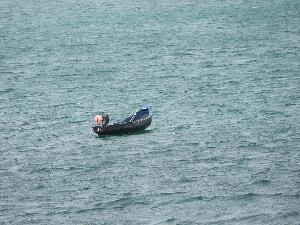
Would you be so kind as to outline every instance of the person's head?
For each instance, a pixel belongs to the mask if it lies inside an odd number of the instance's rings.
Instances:
[[[103,116],[99,115],[98,114],[95,118],[96,123],[98,124],[102,124],[104,120]]]

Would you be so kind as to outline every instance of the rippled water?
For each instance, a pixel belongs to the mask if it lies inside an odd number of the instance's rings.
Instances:
[[[0,224],[299,224],[300,186],[299,84],[300,2],[296,0],[252,1],[218,1],[214,0],[196,1],[189,0],[141,1],[68,0],[64,1],[18,0],[1,0],[0,8]],[[154,112],[153,123],[147,131],[140,134],[104,137],[97,137],[92,130],[94,116],[99,113],[109,113],[112,121],[116,121],[133,112],[144,102],[150,103]]]

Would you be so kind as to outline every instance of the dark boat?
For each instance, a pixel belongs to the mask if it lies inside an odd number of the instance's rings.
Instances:
[[[94,132],[99,135],[111,135],[127,133],[142,131],[149,127],[152,121],[152,114],[150,109],[148,108],[141,108],[134,114],[128,117],[121,122],[111,124],[111,125],[107,124],[103,125],[98,125],[93,127]]]

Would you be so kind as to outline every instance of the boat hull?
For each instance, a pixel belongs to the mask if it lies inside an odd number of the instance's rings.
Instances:
[[[115,135],[120,134],[131,133],[145,130],[147,128],[151,125],[152,120],[152,116],[150,116],[146,118],[138,121],[126,123],[118,123],[110,125],[109,125],[105,128],[104,128],[101,126],[94,126],[93,128],[94,132],[100,136],[101,135]]]

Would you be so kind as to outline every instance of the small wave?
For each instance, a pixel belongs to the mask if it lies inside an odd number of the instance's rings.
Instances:
[[[51,167],[47,168],[45,167],[42,167],[38,168],[34,168],[29,172],[34,173],[42,173],[43,172],[48,173],[52,171],[52,168]]]
[[[163,206],[173,205],[174,204],[174,200],[167,200],[169,201],[164,201],[154,204],[156,205],[151,206],[151,209],[154,209],[159,208]]]
[[[76,211],[74,212],[76,213],[84,213],[94,211],[100,211],[106,209],[103,207],[94,207],[90,208],[80,209]]]
[[[53,167],[49,166],[51,167],[43,167],[33,168],[31,171],[31,173],[48,173],[56,171],[72,171],[84,168],[79,166],[77,167],[73,166],[65,167]]]
[[[32,189],[34,190],[40,190],[45,188],[45,186],[41,184],[37,185],[37,186]]]
[[[276,218],[285,218],[298,217],[300,214],[298,211],[292,211],[288,212],[281,212],[276,215]]]
[[[185,183],[189,183],[194,182],[194,180],[190,178],[185,177],[181,177],[178,181],[178,183],[182,184]]]
[[[176,221],[177,220],[173,217],[171,218],[170,218],[164,221],[164,222],[168,223],[172,223]]]
[[[58,46],[63,47],[68,47],[66,48],[71,47],[78,47],[93,46],[97,46],[101,44],[98,43],[83,43],[79,44],[61,44]]]
[[[279,192],[281,193],[266,194],[266,196],[271,197],[279,197],[286,196],[284,197],[290,196],[288,195],[285,196],[283,193]]]
[[[205,198],[202,196],[193,196],[195,197],[190,197],[177,201],[177,204],[186,203],[188,203],[196,201],[201,201]]]
[[[271,181],[267,179],[262,179],[258,180],[254,182],[253,183],[253,184],[258,185],[266,185],[271,183]]]
[[[212,221],[209,223],[206,224],[222,224],[227,223],[225,224],[232,222],[238,222],[248,220],[252,220],[259,217],[266,217],[270,215],[267,213],[262,213],[258,214],[248,215],[243,216],[220,220]]]
[[[207,200],[210,201],[219,200],[223,200],[227,198],[224,196],[213,196],[211,197],[207,197]]]
[[[158,194],[157,196],[166,196],[175,195],[178,194],[176,195],[180,194],[184,194],[185,192],[178,191],[176,192],[163,192]]]
[[[109,202],[101,203],[99,203],[95,204],[95,207],[98,208],[106,208],[119,209],[123,209],[126,207],[136,205],[148,205],[149,203],[148,201],[144,199],[140,199],[130,196],[126,196]]]
[[[213,162],[219,161],[220,158],[216,157],[218,156],[213,156],[211,157],[205,158],[203,159],[204,161]],[[211,147],[206,147],[209,148],[213,148]]]
[[[297,193],[290,194],[276,193],[271,196],[281,196],[293,198],[299,198],[300,196],[300,191],[295,192]]]
[[[177,130],[182,130],[189,129],[191,126],[187,124],[183,125],[180,125],[175,127],[174,129]]]
[[[239,147],[240,148],[248,148],[257,147],[261,145],[261,144],[255,141],[245,141],[245,142],[240,144]]]
[[[62,103],[50,105],[45,106],[44,108],[49,108],[47,109],[51,108],[54,108],[63,107],[71,105],[76,105],[76,103],[72,102],[65,102],[67,103]]]
[[[286,106],[294,106],[298,105],[294,102],[287,102],[283,104]]]
[[[250,192],[250,193],[243,194],[234,196],[232,198],[234,199],[247,200],[251,200],[255,199],[258,195],[259,196],[258,194]]]
[[[272,116],[279,115],[284,115],[284,112],[273,110],[267,110],[263,109],[265,110],[260,110],[260,113],[262,113],[266,115]]]
[[[214,149],[218,148],[218,146],[207,146],[208,149]]]
[[[249,192],[249,193],[237,195],[236,196],[232,196],[231,199],[248,200],[252,200],[258,197],[278,197],[295,198],[299,198],[299,196],[300,196],[298,192],[293,194],[287,194],[279,192],[277,193],[261,193],[261,194]],[[268,183],[270,181],[263,181]]]
[[[0,207],[0,212],[10,211],[12,209],[10,208],[3,208],[1,209]]]
[[[109,168],[113,165],[117,163],[116,161],[109,160],[105,160],[103,161],[98,164],[93,166],[87,167],[84,169],[84,172],[87,172],[96,171],[103,168]],[[91,178],[92,181],[95,178]]]
[[[10,88],[6,88],[8,89],[0,90],[0,94],[4,94],[7,93],[12,92],[16,89]]]
[[[186,146],[197,147],[201,144],[198,142],[189,142],[185,144]]]
[[[177,52],[173,54],[176,56],[193,56],[196,54],[189,52]]]
[[[292,196],[296,198],[300,198],[300,191],[299,191],[293,195]]]
[[[74,121],[69,121],[70,124],[78,124],[86,122],[86,120],[78,120]]]

